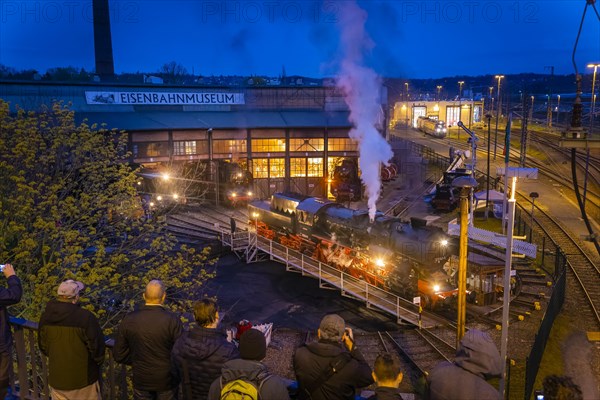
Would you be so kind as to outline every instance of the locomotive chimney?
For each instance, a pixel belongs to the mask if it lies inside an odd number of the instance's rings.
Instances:
[[[93,0],[93,15],[94,37],[95,61],[95,70],[101,79],[110,79],[114,77],[114,66],[111,35],[109,5],[108,0]]]

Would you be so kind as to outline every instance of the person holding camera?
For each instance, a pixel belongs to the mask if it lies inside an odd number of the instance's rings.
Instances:
[[[354,342],[352,329],[345,326],[345,322],[338,314],[328,314],[321,321],[318,331],[318,341],[306,344],[297,349],[294,355],[293,361],[296,377],[298,381],[298,399],[327,400],[355,399],[356,389],[368,386],[373,383],[372,371]]]
[[[11,264],[0,265],[0,270],[7,279],[7,287],[0,288],[0,400],[6,397],[9,385],[9,376],[12,369],[12,334],[9,322],[9,318],[7,310],[7,306],[19,303],[22,296],[22,287],[20,279],[16,275],[14,268]]]

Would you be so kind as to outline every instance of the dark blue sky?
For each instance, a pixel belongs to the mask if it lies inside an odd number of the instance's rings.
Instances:
[[[338,39],[337,12],[346,1],[314,1],[304,0],[276,1],[110,0],[115,72],[157,71],[164,63],[175,60],[197,75],[279,75],[284,65],[287,74],[317,77],[334,76],[338,68]],[[419,0],[359,1],[359,5],[368,13],[366,29],[375,45],[364,61],[380,75],[416,78],[526,72],[547,73],[545,66],[554,66],[557,74],[573,73],[571,54],[586,0],[548,0],[542,1],[508,0],[423,1]],[[42,1],[0,0],[0,63],[19,69],[34,68],[43,72],[49,67],[68,66],[94,69],[91,1]],[[583,72],[586,63],[600,60],[600,22],[589,6],[576,56],[578,67]]]

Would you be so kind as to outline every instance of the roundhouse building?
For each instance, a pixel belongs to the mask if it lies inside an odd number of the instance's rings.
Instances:
[[[265,87],[256,88],[101,84],[97,83],[16,82],[6,81],[0,83],[0,98],[11,103],[11,111],[18,106],[27,110],[36,110],[55,101],[71,103],[78,121],[101,124],[127,132],[133,162],[148,165],[172,166],[191,160],[231,160],[237,162],[253,174],[256,196],[265,198],[278,191],[290,190],[309,195],[325,196],[327,188],[327,178],[335,165],[345,158],[358,158],[358,145],[347,136],[352,124],[348,120],[349,113],[341,92],[333,86]]]

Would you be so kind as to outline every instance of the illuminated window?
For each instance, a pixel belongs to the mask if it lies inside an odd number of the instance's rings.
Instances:
[[[286,152],[285,143],[285,139],[252,139],[251,146],[251,151],[256,153],[257,152]]]
[[[323,175],[323,159],[321,158],[309,158],[307,159],[308,167],[308,176],[311,177],[322,177]]]
[[[290,139],[290,152],[305,152],[324,151],[324,138],[312,138],[310,139]]]
[[[133,145],[133,149],[134,157],[156,157],[167,156],[169,155],[167,142],[155,142],[153,143],[137,143]]]
[[[252,173],[254,178],[285,178],[285,158],[273,158],[269,159],[263,158],[265,159],[254,159],[252,163]]]
[[[290,176],[293,177],[323,177],[323,158],[290,158],[290,169],[291,167]]]
[[[193,155],[198,154],[197,152],[197,148],[196,141],[175,141],[173,142],[174,150],[174,155]]]
[[[246,140],[213,140],[213,152],[216,154],[238,154],[243,153],[244,155],[247,151]]]
[[[328,141],[328,151],[358,151],[358,144],[349,138],[329,138]]]
[[[457,124],[460,118],[460,108],[457,106],[449,106],[447,107],[446,116],[446,122],[449,126],[453,126]]]

